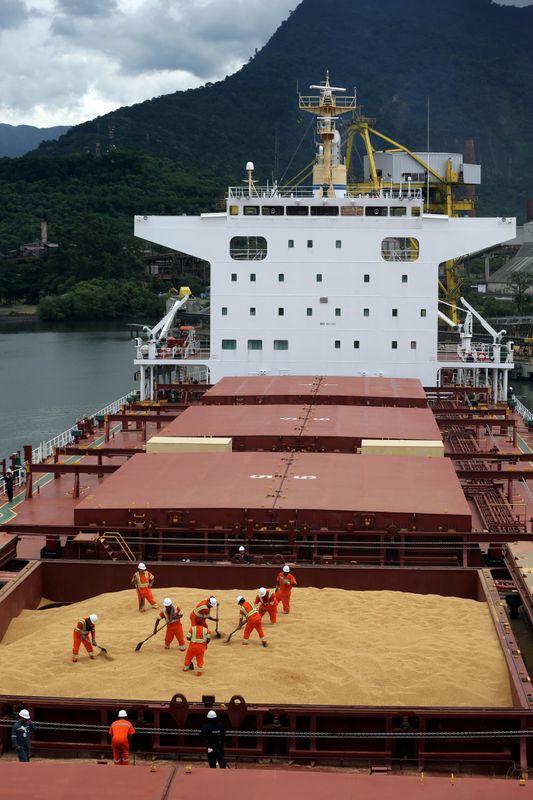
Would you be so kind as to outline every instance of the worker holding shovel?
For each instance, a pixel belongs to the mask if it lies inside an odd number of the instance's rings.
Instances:
[[[156,620],[154,628],[153,635],[157,633],[158,627],[161,620],[166,621],[166,626],[165,641],[164,646],[168,650],[173,639],[176,638],[178,642],[179,648],[182,651],[186,650],[184,634],[181,619],[183,615],[179,607],[173,605],[172,600],[168,597],[163,600],[163,609]]]

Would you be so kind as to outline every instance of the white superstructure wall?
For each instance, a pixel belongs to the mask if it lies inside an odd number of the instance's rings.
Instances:
[[[438,264],[446,260],[489,247],[514,236],[514,220],[477,218],[450,218],[438,215],[412,214],[413,202],[404,201],[406,216],[342,216],[290,217],[285,214],[269,216],[246,216],[242,206],[253,202],[249,199],[232,207],[237,212],[195,217],[136,217],[135,234],[141,238],[205,259],[211,263],[211,337],[209,366],[212,382],[226,375],[266,374],[379,375],[420,378],[425,385],[434,385],[437,377],[437,330]],[[372,208],[391,204],[369,198]],[[290,205],[290,198],[277,204]]]

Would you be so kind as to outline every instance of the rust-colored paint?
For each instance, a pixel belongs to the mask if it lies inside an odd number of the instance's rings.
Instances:
[[[291,450],[354,452],[361,444],[362,439],[441,440],[441,433],[430,409],[368,406],[286,404],[282,405],[251,405],[247,406],[223,405],[192,406],[165,427],[161,434],[165,436],[191,436],[195,437],[228,436],[233,439],[233,450]]]
[[[256,526],[291,525],[297,520],[297,527],[326,528],[334,530],[350,530],[349,526],[365,530],[386,530],[394,524],[409,531],[440,530],[471,531],[471,513],[451,462],[447,459],[391,456],[355,456],[346,454],[208,453],[166,454],[137,454],[112,475],[90,496],[82,500],[74,510],[74,524],[79,525],[133,526],[140,523],[162,528],[175,524],[196,527],[250,525]]]
[[[225,377],[204,394],[202,404],[240,404],[305,403],[418,407],[427,407],[427,398],[420,381],[416,379],[333,376],[251,376],[247,377]]]

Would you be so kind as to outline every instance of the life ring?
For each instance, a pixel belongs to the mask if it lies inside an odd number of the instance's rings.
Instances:
[[[484,362],[489,360],[489,359],[486,353],[482,352],[480,353],[478,353],[477,358],[478,361],[480,361]]]
[[[171,353],[171,351],[167,348],[160,348],[158,354],[160,358],[166,358],[170,357]]]

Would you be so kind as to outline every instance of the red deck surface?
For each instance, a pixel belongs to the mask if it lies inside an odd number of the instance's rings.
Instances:
[[[253,520],[254,524],[287,524],[296,518],[300,525],[323,526],[333,529],[343,529],[349,524],[361,527],[359,515],[368,513],[377,515],[370,525],[382,530],[393,522],[410,529],[471,531],[471,514],[452,464],[448,459],[389,456],[358,456],[338,454],[225,453],[139,454],[134,456],[98,488],[79,503],[74,512],[75,524],[85,526],[91,524],[124,526],[135,523],[141,513],[145,522],[151,521],[160,528],[171,525],[176,511],[183,511],[179,524],[195,522],[198,526],[232,525]]]
[[[237,402],[266,404],[287,403],[328,403],[355,405],[367,404],[427,407],[427,399],[419,379],[414,379],[357,377],[263,376],[225,377],[203,395],[202,403],[207,404],[233,404]]]
[[[360,445],[362,439],[441,440],[441,435],[433,414],[430,409],[367,406],[329,405],[294,405],[208,406],[193,406],[167,425],[160,434],[164,436],[228,436],[233,438],[233,449],[272,449],[281,440],[301,446],[314,446],[318,449],[341,449],[352,451]]]
[[[33,762],[29,764],[0,763],[0,800],[85,800],[125,798],[129,800],[192,800],[216,798],[223,800],[268,800],[281,797],[293,800],[321,800],[325,797],[333,797],[337,800],[455,800],[504,800],[508,798],[533,797],[533,783],[529,781],[521,787],[517,779],[472,778],[426,777],[395,775],[323,772],[301,768],[292,770],[239,768],[222,771],[193,766],[189,775],[180,762],[175,768],[158,766],[152,774],[147,766],[116,768],[112,766],[58,762]]]

